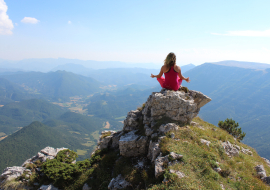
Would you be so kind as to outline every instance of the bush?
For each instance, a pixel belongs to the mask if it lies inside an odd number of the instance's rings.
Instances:
[[[224,121],[219,121],[218,126],[223,129],[227,131],[230,134],[236,138],[240,141],[245,137],[246,133],[242,132],[241,128],[237,128],[239,127],[239,124],[234,121],[235,120],[229,119],[228,118],[223,122]]]

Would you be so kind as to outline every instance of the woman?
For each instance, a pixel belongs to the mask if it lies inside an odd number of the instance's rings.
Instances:
[[[152,78],[156,77],[162,88],[165,88],[171,90],[177,91],[181,85],[183,79],[184,80],[187,82],[190,82],[189,78],[190,77],[186,78],[181,74],[181,69],[180,67],[176,65],[176,58],[175,54],[171,52],[172,53],[169,53],[164,61],[164,65],[161,68],[160,73],[157,75],[150,74]],[[162,76],[164,72],[165,77],[166,78],[162,77]]]

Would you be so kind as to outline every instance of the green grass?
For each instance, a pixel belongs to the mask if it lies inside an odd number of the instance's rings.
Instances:
[[[270,169],[256,152],[255,150],[239,142],[234,140],[232,136],[225,131],[216,127],[215,126],[203,121],[198,117],[193,120],[203,126],[205,130],[199,129],[201,128],[191,126],[185,127],[181,127],[175,134],[175,138],[181,139],[178,141],[173,140],[175,139],[167,138],[163,139],[160,145],[161,149],[181,154],[183,155],[183,162],[174,165],[168,168],[180,171],[184,173],[187,177],[180,179],[171,177],[171,182],[154,186],[150,189],[163,189],[161,188],[170,189],[221,189],[220,184],[224,185],[225,189],[270,189],[260,179],[256,177],[256,173],[254,167],[259,164],[263,164],[269,175]],[[240,156],[230,158],[225,154],[224,150],[221,146],[221,141],[229,141],[234,144],[236,144],[245,148],[249,148],[253,153],[253,157],[240,152]],[[224,172],[223,176],[214,171],[212,167],[214,166],[216,162],[220,163],[220,167]],[[201,138],[211,141],[210,147],[208,147],[200,142]],[[214,127],[216,131],[213,130]]]
[[[87,143],[83,143],[82,145],[84,146],[91,147],[95,145],[96,143],[92,141],[87,141]]]
[[[75,152],[79,155],[85,155],[87,152],[87,150],[83,150],[77,149],[77,152]]]
[[[96,140],[100,139],[99,138],[99,131],[96,131],[92,133],[91,136]]]

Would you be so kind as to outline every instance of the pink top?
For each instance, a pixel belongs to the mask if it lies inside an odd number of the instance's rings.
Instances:
[[[159,78],[157,78],[157,79],[161,85],[162,88],[165,88],[171,90],[177,91],[179,88],[182,82],[182,81],[179,77],[177,72],[174,70],[174,66],[171,66],[168,72],[164,73],[165,77],[165,80],[163,77]]]

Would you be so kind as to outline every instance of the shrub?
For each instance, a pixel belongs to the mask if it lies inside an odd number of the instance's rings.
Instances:
[[[219,121],[218,126],[223,129],[227,131],[230,134],[236,138],[240,141],[245,137],[246,133],[242,132],[241,128],[237,128],[239,127],[239,124],[234,121],[235,120],[229,119],[228,118],[223,122],[224,121]]]

